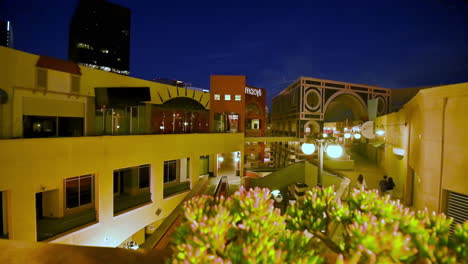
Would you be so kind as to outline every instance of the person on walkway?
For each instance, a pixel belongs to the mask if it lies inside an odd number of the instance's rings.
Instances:
[[[379,183],[380,188],[381,190],[381,194],[384,195],[387,189],[387,183],[388,183],[387,179],[387,175],[384,175],[382,180]]]
[[[361,190],[362,189],[367,190],[367,187],[366,182],[362,174],[359,174],[356,184],[356,188]]]
[[[391,197],[392,195],[392,193],[395,186],[395,184],[392,177],[389,177],[387,183],[386,187],[386,191],[385,193],[390,195]]]

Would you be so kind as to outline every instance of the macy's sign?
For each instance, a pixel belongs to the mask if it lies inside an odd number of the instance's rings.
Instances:
[[[261,89],[260,89],[245,87],[245,93],[247,94],[254,95],[258,97],[262,96],[262,92]]]

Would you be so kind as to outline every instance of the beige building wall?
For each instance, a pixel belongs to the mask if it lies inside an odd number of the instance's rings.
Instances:
[[[36,219],[35,196],[36,192],[49,192],[58,201],[55,205],[44,211],[57,217],[62,216],[64,211],[64,179],[89,174],[95,175],[95,205],[98,217],[98,222],[69,234],[65,234],[50,241],[56,243],[96,246],[116,247],[129,237],[146,226],[167,216],[183,199],[187,192],[163,199],[163,167],[164,161],[190,157],[190,174],[192,187],[199,181],[199,161],[201,155],[239,151],[243,151],[243,133],[230,134],[199,134],[165,135],[83,137],[73,138],[25,139],[0,140],[0,191],[6,191],[10,194],[8,198],[9,234],[12,240],[36,241]],[[113,212],[113,170],[137,165],[151,164],[151,203],[115,216]],[[158,208],[162,209],[162,214],[156,215]]]
[[[159,104],[176,97],[188,97],[200,102],[208,110],[210,94],[201,91],[182,88],[177,88],[173,86],[90,68],[79,66],[82,74],[80,78],[79,93],[71,92],[71,80],[72,74],[55,70],[47,69],[47,89],[40,89],[37,85],[37,62],[40,56],[0,46],[0,88],[7,92],[9,99],[7,103],[0,106],[0,138],[21,138],[23,134],[23,115],[43,115],[47,114],[53,116],[84,117],[85,135],[95,135],[95,121],[94,88],[101,87],[150,87],[151,101],[147,102],[146,113],[147,119],[145,123],[149,128],[151,109],[150,104]]]
[[[418,210],[426,207],[430,210],[445,212],[445,192],[450,191],[468,195],[468,184],[466,178],[466,171],[468,171],[468,139],[466,135],[468,120],[468,83],[457,84],[435,87],[422,90],[411,100],[399,112],[380,117],[376,121],[377,126],[383,125],[386,131],[385,140],[386,144],[379,161],[381,166],[385,169],[389,176],[394,178],[397,185],[397,197],[402,198],[407,205],[411,205]],[[400,156],[393,154],[393,148],[405,148],[405,156]]]

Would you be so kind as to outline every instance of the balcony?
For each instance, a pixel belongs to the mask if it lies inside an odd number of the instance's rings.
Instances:
[[[88,210],[75,214],[62,217],[63,218],[43,218],[37,220],[37,241],[43,241],[76,228],[80,227],[85,225],[96,221],[96,211],[93,209],[88,209]]]
[[[245,132],[245,136],[248,137],[261,137],[265,136],[263,132],[261,131],[263,130],[257,129],[246,129]]]
[[[164,190],[163,192],[164,198],[177,194],[190,190],[190,183],[188,180],[187,182],[183,182],[175,185],[168,186],[164,186]]]
[[[151,202],[151,193],[149,192],[145,192],[135,195],[123,195],[123,194],[114,197],[114,214],[117,214],[128,209]]]

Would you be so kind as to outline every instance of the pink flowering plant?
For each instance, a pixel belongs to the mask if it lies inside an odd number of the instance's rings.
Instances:
[[[210,196],[199,196],[185,203],[184,216],[181,226],[176,230],[173,242],[174,253],[170,262],[176,263],[349,263],[466,263],[468,256],[468,222],[455,227],[453,237],[449,239],[451,219],[442,214],[429,213],[425,211],[414,212],[387,197],[380,196],[377,191],[354,191],[345,203],[337,198],[332,188],[316,188],[306,194],[305,198],[288,207],[284,216],[274,206],[274,202],[268,189],[256,189],[246,190],[242,188],[231,197],[216,199]]]

